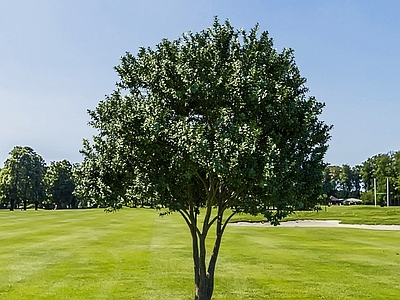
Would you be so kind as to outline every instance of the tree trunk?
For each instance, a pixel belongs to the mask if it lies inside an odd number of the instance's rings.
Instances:
[[[198,274],[195,274],[195,300],[211,300],[213,294],[214,286],[214,278],[215,266],[217,254],[213,253],[207,271],[206,268],[205,258],[201,254],[198,258],[197,267],[195,262],[195,272]]]
[[[220,224],[217,224],[217,236],[214,244],[214,248],[209,263],[208,268],[206,268],[206,246],[205,242],[206,238],[205,236],[199,236],[198,243],[197,259],[194,254],[195,264],[195,300],[211,300],[213,294],[214,286],[214,281],[215,267],[218,255],[223,232],[221,229]]]
[[[211,300],[213,294],[214,288],[214,277],[216,264],[221,244],[223,234],[225,230],[226,226],[235,213],[232,213],[224,223],[223,218],[223,214],[224,210],[222,209],[218,211],[218,216],[216,224],[216,238],[214,244],[213,250],[211,255],[207,270],[205,270],[206,266],[205,260],[206,258],[206,252],[205,241],[207,233],[203,236],[199,236],[198,242],[200,247],[195,248],[193,243],[193,251],[195,263],[195,281],[196,287],[195,300]],[[196,262],[196,257],[195,252],[196,248],[200,250],[200,255],[197,256],[197,265]],[[197,249],[197,255],[199,252]],[[196,269],[196,265],[198,266]],[[202,269],[204,266],[204,270]],[[196,240],[197,242],[197,235]]]
[[[199,274],[198,275],[198,279],[195,286],[195,300],[211,300],[213,292],[213,288],[214,274],[209,274],[204,267],[200,269],[202,270],[198,269]],[[200,261],[200,265],[202,264]]]
[[[10,200],[10,211],[14,211],[15,205],[15,200]]]
[[[214,277],[216,264],[221,244],[222,237],[225,230],[226,226],[235,213],[233,213],[223,222],[223,217],[226,207],[221,196],[221,201],[219,201],[217,216],[211,219],[212,209],[211,203],[207,209],[204,216],[204,220],[202,226],[202,231],[197,226],[197,207],[192,206],[188,211],[179,211],[189,227],[192,239],[192,245],[194,269],[195,295],[194,300],[211,300],[214,289]],[[214,223],[216,226],[216,236],[213,249],[210,258],[209,263],[207,268],[206,259],[207,258],[206,251],[206,238],[210,229]],[[190,196],[190,188],[188,193]]]
[[[76,196],[73,196],[72,200],[71,201],[71,207],[72,209],[76,209],[77,207],[77,201]]]

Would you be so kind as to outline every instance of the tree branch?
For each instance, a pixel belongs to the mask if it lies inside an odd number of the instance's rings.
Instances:
[[[222,228],[222,233],[224,232],[226,227],[230,220],[236,213],[237,212],[232,212],[231,214],[225,221]]]
[[[189,219],[189,213],[187,211],[183,210],[179,209],[181,210],[178,210],[178,211],[181,215],[189,227],[189,228],[191,227],[191,223]]]

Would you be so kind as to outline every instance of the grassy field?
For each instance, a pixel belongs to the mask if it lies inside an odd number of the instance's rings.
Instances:
[[[353,206],[337,206],[325,207],[323,206],[321,211],[308,211],[298,212],[285,219],[288,220],[303,220],[307,219],[328,220],[339,220],[343,223],[348,224],[360,224],[383,225],[400,225],[400,206],[388,207],[378,207],[363,205],[355,205]]]
[[[377,207],[364,205],[344,206],[335,206],[328,207],[322,206],[320,211],[303,211],[295,212],[282,221],[299,220],[339,220],[345,224],[358,224],[381,225],[400,225],[400,206],[388,207]],[[264,219],[261,215],[256,217],[245,215],[237,215],[231,220],[235,222],[243,221],[258,222]]]
[[[161,218],[155,211],[143,209],[124,209],[117,213],[107,213],[95,209],[70,211],[0,211],[0,299],[193,299],[193,272],[189,232],[181,219],[177,214]],[[400,299],[400,284],[398,277],[400,266],[400,232],[334,228],[270,228],[230,226],[225,234],[216,273],[216,288],[213,299]],[[398,224],[399,216],[392,215],[392,210],[378,208],[374,211],[364,207],[334,207],[316,214],[318,218],[337,219],[338,214],[357,221],[360,215],[382,220],[397,219],[394,223]],[[313,215],[304,215],[309,219]]]

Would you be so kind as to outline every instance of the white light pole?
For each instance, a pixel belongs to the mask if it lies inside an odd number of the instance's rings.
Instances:
[[[374,187],[374,204],[376,208],[377,195],[376,186],[376,179],[375,177],[373,181]]]
[[[387,183],[386,181],[387,189],[387,207],[389,207],[389,180],[387,176]]]

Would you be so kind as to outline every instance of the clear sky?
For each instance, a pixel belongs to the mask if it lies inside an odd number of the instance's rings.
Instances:
[[[222,20],[229,18],[234,27],[248,29],[259,23],[261,29],[269,32],[279,50],[285,47],[293,48],[302,76],[307,77],[310,94],[327,104],[321,119],[334,126],[326,161],[332,164],[360,164],[372,155],[400,150],[400,54],[400,0],[391,0],[196,0],[1,0],[0,17],[0,167],[7,158],[9,151],[16,145],[29,145],[48,162],[65,158],[73,162],[81,162],[82,138],[90,138],[95,132],[88,125],[87,109],[93,109],[104,96],[111,93],[118,78],[113,68],[126,51],[136,54],[140,46],[153,47],[164,38],[175,39],[188,30],[197,31],[211,26],[215,15]]]

